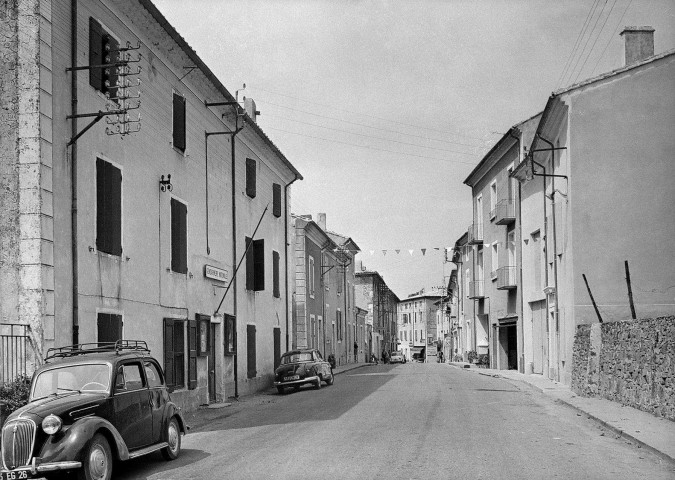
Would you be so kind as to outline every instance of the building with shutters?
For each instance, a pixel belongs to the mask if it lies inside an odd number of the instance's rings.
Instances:
[[[441,311],[440,302],[444,295],[439,292],[427,292],[423,289],[420,291],[412,294],[397,303],[397,331],[398,341],[407,346],[407,350],[414,354],[420,354],[424,348],[425,356],[436,356],[436,342],[445,338],[439,334],[439,322],[442,326],[444,316]]]
[[[146,340],[153,354],[164,363],[167,383],[174,388],[173,399],[186,408],[260,390],[271,384],[275,362],[290,344],[290,312],[287,247],[290,185],[302,177],[256,123],[255,104],[247,99],[243,108],[238,101],[241,92],[230,93],[149,0],[84,2],[75,0],[30,0],[8,6],[11,11],[1,19],[8,39],[0,47],[3,61],[19,67],[0,71],[2,104],[0,163],[6,187],[0,191],[1,222],[0,301],[1,324],[22,327],[17,335],[28,347],[26,370],[31,371],[50,347],[121,339]]]
[[[360,264],[356,270],[355,277],[356,290],[361,290],[356,296],[357,300],[357,305],[363,308],[359,303],[365,300],[368,305],[364,308],[368,311],[365,322],[367,326],[372,326],[372,337],[367,340],[370,345],[371,353],[380,358],[383,351],[390,352],[397,350],[397,307],[399,299],[378,272],[369,270]]]

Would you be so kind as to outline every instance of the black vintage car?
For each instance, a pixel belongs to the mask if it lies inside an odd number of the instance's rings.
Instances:
[[[328,385],[334,384],[334,376],[330,363],[324,360],[318,350],[314,349],[302,349],[300,350],[293,350],[283,354],[280,360],[280,365],[275,371],[275,379],[274,384],[280,394],[284,393],[286,387],[292,387],[297,390],[301,385],[310,383],[314,385],[317,389],[321,388],[321,383],[324,382]]]
[[[126,460],[159,450],[168,461],[178,457],[181,446],[181,434],[185,434],[187,428],[179,409],[170,399],[161,366],[150,354],[145,341],[124,340],[108,344],[83,344],[49,350],[44,365],[34,373],[31,384],[29,403],[11,414],[2,428],[2,459],[0,480],[15,480],[39,477],[56,478],[70,470],[83,480],[110,480],[115,460]]]

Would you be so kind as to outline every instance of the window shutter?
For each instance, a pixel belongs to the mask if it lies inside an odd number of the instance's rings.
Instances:
[[[248,378],[252,378],[256,377],[257,373],[256,368],[256,327],[253,325],[247,325],[247,374]]]
[[[273,328],[274,356],[274,367],[275,371],[280,364],[281,348],[281,328]]]
[[[175,93],[173,95],[173,146],[182,152],[184,152],[186,147],[186,99],[179,94]]]
[[[247,249],[246,254],[246,290],[254,290],[255,284],[254,256],[254,248],[251,244],[252,240],[250,237],[245,237],[245,244]]]
[[[98,343],[104,343],[115,342],[122,339],[122,319],[121,315],[105,313],[99,313],[97,325],[98,329]]]
[[[173,341],[174,357],[174,372],[175,386],[183,387],[185,386],[184,375],[185,362],[184,321],[180,320],[174,320],[174,326],[173,331],[174,337]]]
[[[253,245],[254,253],[254,271],[255,275],[254,284],[255,282],[254,289],[256,291],[261,291],[265,289],[265,273],[264,250],[264,238],[259,240],[255,240]]]
[[[109,254],[118,256],[122,254],[121,239],[121,171],[106,161],[97,158],[96,164],[97,172],[97,237],[96,244],[98,250]]]
[[[175,378],[174,371],[175,367],[174,360],[174,349],[173,345],[174,337],[174,319],[164,318],[164,337],[163,341],[164,345],[164,367],[167,386],[171,386],[175,385]]]
[[[89,65],[99,65],[103,64],[104,55],[103,52],[103,32],[100,23],[90,17],[89,22]],[[91,86],[97,90],[102,91],[103,82],[102,77],[102,68],[89,68],[89,81]]]
[[[117,60],[119,52],[115,51],[119,49],[119,42],[110,35],[102,31],[102,41],[103,63],[106,64],[115,63]],[[101,70],[102,80],[102,86],[101,91],[108,94],[111,97],[115,97],[117,90],[116,86],[118,78],[117,71],[117,67],[109,67]],[[107,81],[109,85],[105,85]]]
[[[278,218],[281,217],[282,210],[281,203],[281,185],[274,183],[273,186],[273,215]]]
[[[182,203],[175,199],[171,199],[171,270],[180,273],[187,274],[187,207]]]
[[[246,193],[249,197],[254,198],[256,197],[256,161],[247,157],[246,162]]]
[[[188,323],[188,389],[195,389],[197,386],[197,345],[198,339],[197,320],[189,320]]]
[[[280,298],[280,283],[279,279],[280,273],[280,257],[278,251],[273,251],[273,296],[276,298]]]

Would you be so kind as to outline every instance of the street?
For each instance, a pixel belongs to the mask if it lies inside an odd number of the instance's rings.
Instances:
[[[463,371],[444,364],[410,364],[365,366],[337,376],[334,385],[317,391],[308,385],[297,392],[279,395],[275,391],[243,399],[230,407],[203,411],[191,423],[195,426],[184,439],[179,460],[168,463],[156,454],[117,465],[115,479],[233,479],[244,478],[316,479],[433,478],[482,479],[555,478],[578,479],[671,479],[675,477],[675,467],[604,429],[597,423],[523,385],[503,379]]]

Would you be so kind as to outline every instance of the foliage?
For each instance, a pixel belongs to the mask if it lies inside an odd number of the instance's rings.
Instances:
[[[477,362],[476,362],[478,365],[489,366],[489,354],[479,354],[478,357]]]
[[[28,403],[31,378],[25,375],[18,375],[14,381],[6,383],[0,386],[0,404],[2,404],[2,413],[6,415],[14,411]]]
[[[468,360],[470,363],[474,363],[478,357],[478,355],[476,351],[474,350],[472,350],[468,352]]]
[[[462,355],[456,354],[458,355],[454,355],[453,360],[453,361],[458,362],[462,362],[463,360],[463,359]]]

